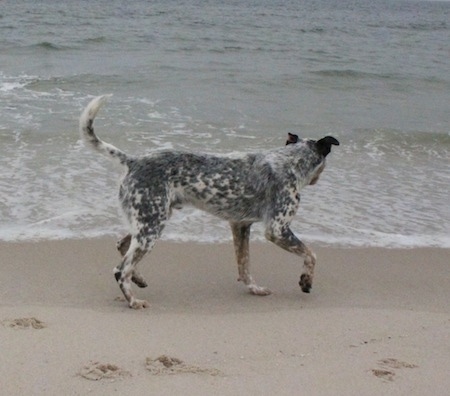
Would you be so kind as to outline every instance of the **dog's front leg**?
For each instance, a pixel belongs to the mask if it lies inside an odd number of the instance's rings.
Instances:
[[[303,292],[309,293],[311,288],[314,274],[314,269],[316,261],[316,256],[303,242],[298,239],[290,229],[288,224],[283,224],[277,221],[273,221],[267,226],[265,235],[267,239],[283,249],[300,256],[304,257],[304,261],[303,270],[300,279],[299,284]]]
[[[239,275],[238,281],[242,281],[247,287],[251,294],[263,296],[271,294],[271,291],[267,288],[259,286],[256,284],[253,278],[250,274],[249,249],[249,243],[251,223],[240,223],[230,222],[231,229],[233,235],[234,245]]]

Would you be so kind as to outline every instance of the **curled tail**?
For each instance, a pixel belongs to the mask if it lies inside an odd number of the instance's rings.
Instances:
[[[83,111],[80,117],[80,130],[81,138],[93,148],[97,151],[112,158],[125,166],[129,158],[124,152],[112,145],[102,141],[96,135],[94,131],[93,124],[96,115],[103,104],[111,95],[103,95],[93,99]]]

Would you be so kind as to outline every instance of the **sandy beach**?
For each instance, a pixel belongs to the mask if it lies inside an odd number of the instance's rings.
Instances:
[[[206,244],[162,242],[141,263],[140,269],[150,286],[145,289],[134,289],[138,297],[147,299],[152,307],[137,312],[126,307],[111,270],[119,261],[114,239],[92,240],[73,240],[0,244],[0,352],[1,393],[7,395],[102,395],[119,394],[142,395],[234,395],[247,394],[270,395],[447,395],[450,388],[450,287],[449,279],[450,251],[446,249],[315,248],[318,260],[312,294],[303,294],[298,286],[300,263],[298,259],[268,243],[251,244],[252,272],[258,283],[272,289],[273,294],[266,297],[251,296],[237,280],[237,271],[231,244],[210,245]]]

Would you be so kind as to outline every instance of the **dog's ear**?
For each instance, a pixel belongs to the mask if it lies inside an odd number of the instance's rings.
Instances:
[[[330,153],[332,144],[333,145],[340,145],[339,141],[333,137],[331,136],[326,136],[316,142],[316,148],[319,153],[323,156],[325,157]]]
[[[288,134],[288,138],[286,142],[286,145],[293,144],[297,143],[299,139],[297,135],[289,133]]]

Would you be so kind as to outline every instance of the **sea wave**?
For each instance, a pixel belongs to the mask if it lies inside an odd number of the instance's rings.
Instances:
[[[310,73],[314,75],[325,77],[336,78],[336,77],[340,78],[361,79],[371,78],[384,79],[396,79],[400,77],[399,75],[395,74],[374,73],[361,71],[353,69],[326,69],[322,70],[312,71]]]
[[[434,158],[434,160],[446,160],[450,154],[450,133],[437,132],[405,131],[390,129],[361,129],[355,131],[356,136],[349,142],[352,151],[359,152],[364,152],[373,157],[381,157],[396,156],[400,159],[411,161],[417,161],[423,158]]]
[[[49,51],[62,51],[70,49],[71,49],[75,48],[67,45],[58,44],[53,42],[47,41],[43,41],[41,42],[36,43],[29,45],[28,44],[25,48],[33,50],[35,49]]]
[[[369,23],[367,27],[376,28],[384,28],[396,30],[407,30],[419,32],[424,31],[422,32],[444,31],[449,29],[449,23],[443,20],[439,21],[438,19],[437,21],[415,22],[395,23],[387,22]]]

